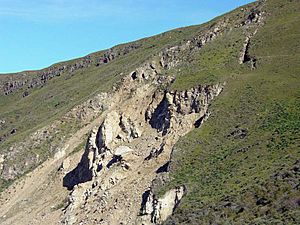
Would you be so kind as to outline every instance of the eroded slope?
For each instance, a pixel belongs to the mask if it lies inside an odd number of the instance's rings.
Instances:
[[[297,16],[297,1],[287,1],[283,3],[274,0],[257,2],[243,7],[199,27],[184,28],[151,38],[133,51],[97,66],[80,67],[74,74],[67,72],[48,80],[43,88],[34,90],[23,98],[33,99],[41,93],[46,94],[56,84],[67,85],[65,96],[73,95],[72,83],[84,77],[86,81],[73,88],[86,94],[77,96],[75,104],[66,106],[67,113],[59,110],[60,114],[36,128],[26,140],[20,140],[12,145],[14,137],[4,142],[5,151],[1,159],[1,177],[6,180],[14,179],[29,170],[34,170],[20,179],[1,194],[0,222],[7,224],[162,224],[171,214],[176,213],[166,222],[173,224],[223,223],[227,219],[233,223],[249,223],[254,219],[264,218],[266,222],[276,214],[270,209],[270,199],[264,193],[274,190],[272,184],[265,191],[251,185],[254,181],[269,186],[268,176],[277,180],[286,179],[285,172],[280,172],[277,166],[284,157],[282,171],[289,171],[288,181],[297,188],[298,173],[293,166],[299,153],[296,149],[297,141],[297,108],[296,99],[298,87],[296,62],[299,58],[291,57],[297,53],[297,31],[292,35],[281,36],[271,41],[272,32],[283,27],[291,33],[299,20]],[[283,190],[289,190],[281,199],[288,202],[283,211],[275,211],[282,217],[291,212],[295,222],[297,213],[297,199],[291,199],[297,195],[297,190],[286,189],[285,181],[273,184],[281,187],[275,191],[280,197]],[[7,95],[3,102],[17,98],[26,86],[22,85]],[[262,47],[282,44],[284,39],[286,46],[270,49]],[[290,90],[281,95],[276,92],[285,88]],[[245,199],[237,200],[235,194],[239,194]],[[47,159],[45,162],[35,169],[36,165]],[[108,91],[117,80],[118,84]],[[104,73],[105,82],[100,83]],[[101,84],[104,88],[96,88]],[[288,74],[283,79],[282,74]]]

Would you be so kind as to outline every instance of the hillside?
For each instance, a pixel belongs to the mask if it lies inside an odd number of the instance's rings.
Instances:
[[[300,92],[300,0],[266,0],[252,3],[216,18],[205,24],[177,29],[152,37],[121,45],[77,59],[56,64],[42,70],[0,75],[0,224],[300,224],[300,154],[299,150],[300,106],[299,102]]]
[[[190,80],[200,82],[207,80],[206,73],[212,74],[214,80],[226,79],[227,84],[221,97],[214,101],[210,109],[212,113],[209,119],[200,128],[194,130],[184,137],[176,144],[171,165],[171,174],[172,180],[168,187],[181,184],[187,185],[189,191],[167,224],[172,224],[172,220],[179,224],[300,224],[299,191],[299,168],[300,164],[299,139],[300,118],[299,111],[300,84],[299,80],[300,68],[300,36],[299,14],[300,6],[299,1],[267,1],[263,9],[265,13],[265,24],[250,41],[249,55],[256,58],[256,69],[248,71],[240,70],[235,72],[227,64],[232,50],[229,45],[234,42],[227,41],[225,48],[216,41],[199,56],[200,60],[196,65],[205,68],[211,66],[203,59],[211,57],[219,67],[204,71],[179,76],[173,85],[174,88],[185,88],[189,86]]]
[[[95,107],[100,112],[97,94],[109,91],[120,84],[122,76],[132,71],[139,65],[150,59],[160,51],[168,46],[174,45],[182,40],[191,36],[199,31],[196,26],[188,28],[176,30],[150,38],[112,48],[108,50],[95,53],[81,59],[60,63],[40,71],[34,71],[0,76],[0,85],[2,89],[0,101],[1,126],[0,133],[1,154],[11,152],[10,148],[13,146],[13,152],[7,158],[7,164],[12,165],[4,168],[2,176],[5,180],[12,179],[21,175],[30,170],[50,156],[54,154],[61,147],[59,144],[65,136],[69,136],[100,113],[88,112],[89,108],[93,112]],[[38,136],[39,142],[32,146],[31,140],[26,143],[28,137],[34,134],[35,138]],[[52,128],[44,128],[50,124],[59,119]],[[93,104],[89,101],[95,97]],[[35,134],[38,129],[43,130]],[[69,111],[73,108],[73,112]]]

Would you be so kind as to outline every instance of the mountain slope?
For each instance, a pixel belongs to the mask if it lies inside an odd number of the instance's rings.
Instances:
[[[270,0],[256,2],[239,8],[202,25],[182,28],[92,54],[83,58],[57,64],[43,70],[0,76],[0,84],[4,91],[0,98],[1,136],[0,160],[1,188],[0,224],[7,224],[170,224],[299,224],[300,215],[299,182],[300,175],[299,128],[299,77],[300,68],[299,17],[300,5],[298,0]]]
[[[256,57],[257,69],[248,72],[231,70],[219,73],[219,68],[210,69],[209,73],[215,75],[217,80],[227,77],[227,85],[222,95],[213,102],[211,108],[212,114],[209,120],[199,129],[194,130],[179,141],[174,150],[171,171],[172,180],[169,186],[184,184],[188,187],[189,191],[179,207],[167,224],[174,222],[178,224],[208,224],[212,223],[245,224],[300,224],[299,195],[299,161],[300,157],[299,146],[299,130],[300,124],[299,109],[300,85],[299,81],[300,67],[300,50],[299,1],[267,1],[263,9],[266,15],[265,24],[251,40],[249,55]],[[180,88],[185,81],[201,82],[206,79],[206,71],[194,75],[184,74],[175,81],[174,88]],[[230,51],[229,47],[221,52],[219,47],[211,46],[207,51],[207,55],[200,55],[200,59]],[[200,66],[206,67],[207,61],[199,62]]]
[[[119,85],[124,74],[131,72],[139,65],[147,60],[167,46],[180,42],[181,40],[199,32],[198,27],[191,27],[183,30],[176,30],[150,38],[127,44],[115,47],[106,51],[95,53],[81,59],[71,61],[58,64],[41,71],[26,72],[18,74],[8,75],[1,75],[0,80],[3,90],[0,100],[1,127],[0,132],[0,140],[1,150],[0,154],[8,155],[4,164],[4,171],[1,177],[6,180],[15,178],[30,170],[60,149],[63,137],[68,137],[78,129],[90,121],[91,117],[95,116],[94,109],[98,107],[97,102],[100,99],[96,97],[92,103],[89,101],[100,92],[108,92]],[[32,146],[33,141],[27,139],[38,139],[40,143],[36,143]],[[42,129],[53,122],[54,126],[51,128]],[[90,112],[86,112],[89,108],[93,108]],[[22,85],[16,85],[19,81]],[[72,109],[74,109],[72,113],[68,113]],[[28,138],[33,134],[33,138]],[[40,129],[42,131],[35,133]]]

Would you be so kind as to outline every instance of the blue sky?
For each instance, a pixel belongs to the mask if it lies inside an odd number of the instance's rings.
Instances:
[[[216,0],[122,0],[0,0],[0,73],[13,72],[42,68],[57,62],[83,56],[92,52],[108,48],[117,44],[131,41],[163,32],[174,28],[202,23],[246,3],[253,2],[248,0],[228,0],[224,1]]]

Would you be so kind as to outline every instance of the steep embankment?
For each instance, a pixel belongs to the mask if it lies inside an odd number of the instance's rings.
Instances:
[[[273,224],[300,224],[299,162],[300,158],[299,145],[300,110],[299,106],[300,88],[299,76],[300,72],[300,12],[300,1],[283,1],[271,0],[266,2],[263,8],[265,18],[263,27],[257,30],[256,34],[245,42],[244,53],[256,60],[245,63],[252,67],[254,61],[256,69],[249,71],[240,70],[236,73],[223,73],[218,70],[228,70],[228,68],[213,68],[209,70],[214,79],[227,79],[227,84],[222,95],[212,103],[210,119],[199,129],[194,130],[179,141],[174,150],[170,174],[172,182],[162,189],[166,190],[184,184],[188,187],[188,191],[175,213],[166,224]],[[215,42],[215,46],[210,46],[203,55],[198,56],[202,59],[213,56],[226,55],[230,48]],[[184,81],[199,81],[207,79],[206,72],[193,74],[184,74],[175,81],[174,88],[180,88]],[[208,61],[201,61],[199,66],[207,67]],[[228,46],[232,43],[228,37]]]
[[[32,72],[25,79],[19,74],[7,78],[3,86],[6,96],[1,97],[1,104],[7,104],[7,108],[1,112],[2,140],[0,169],[2,180],[6,182],[32,170],[1,193],[0,224],[162,224],[252,224],[295,224],[299,223],[299,81],[299,1],[261,1],[242,7],[203,25],[179,29],[150,38],[123,45],[76,60],[59,64],[42,71]],[[43,116],[55,114],[42,123]],[[19,120],[19,115],[24,115],[24,120]],[[12,133],[13,126],[19,126]]]
[[[31,170],[61,149],[65,140],[100,114],[106,106],[102,104],[105,94],[97,94],[114,90],[121,84],[122,77],[129,73],[168,46],[178,44],[182,40],[200,33],[201,29],[195,26],[183,29],[179,29],[158,35],[154,37],[115,47],[106,51],[95,53],[83,58],[57,64],[43,70],[10,75],[0,75],[0,82],[2,86],[0,101],[0,152],[1,166],[0,189],[16,178]],[[15,85],[20,81],[22,85]]]

